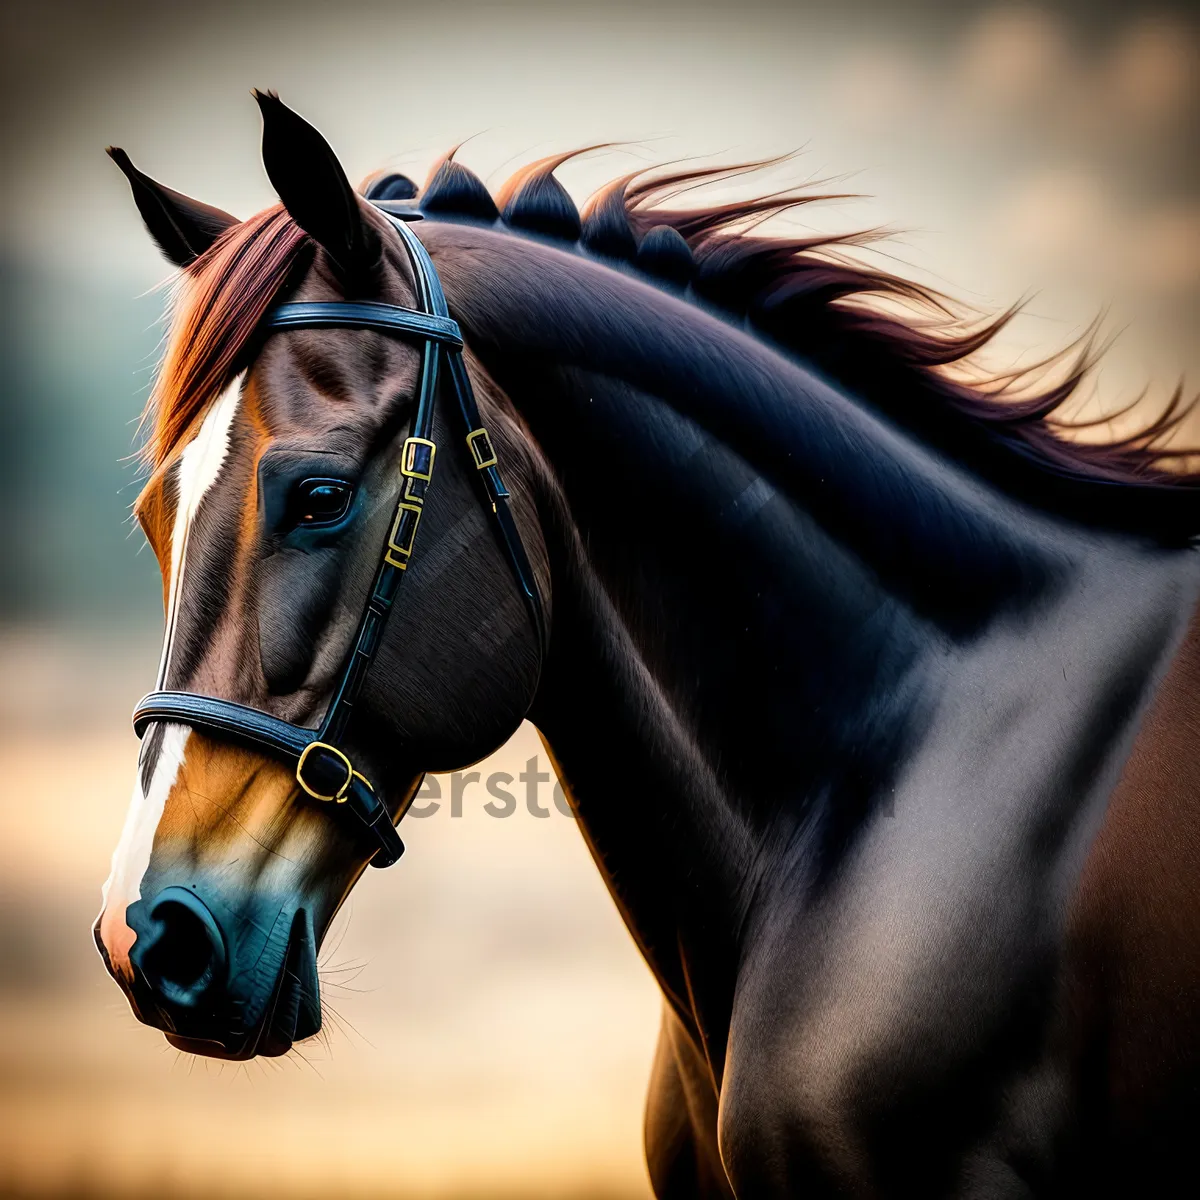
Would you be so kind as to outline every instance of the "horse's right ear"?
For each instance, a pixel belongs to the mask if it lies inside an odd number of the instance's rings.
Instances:
[[[162,185],[137,169],[122,148],[108,147],[107,152],[129,181],[137,207],[148,230],[166,257],[178,266],[187,266],[207,250],[225,230],[240,222],[231,214],[188,197]]]

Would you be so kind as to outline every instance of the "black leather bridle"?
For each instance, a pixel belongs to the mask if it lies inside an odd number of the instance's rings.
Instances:
[[[411,434],[404,443],[401,456],[402,490],[395,518],[346,664],[319,729],[289,723],[249,706],[189,692],[158,690],[148,694],[137,704],[132,720],[139,739],[153,722],[176,723],[261,750],[295,766],[296,780],[304,794],[339,805],[361,822],[377,844],[371,865],[384,868],[396,862],[405,850],[389,813],[372,786],[340,748],[411,556],[437,453],[432,437],[441,363],[446,366],[466,430],[465,438],[499,535],[536,632],[540,652],[544,652],[546,632],[543,610],[532,569],[508,505],[509,495],[499,474],[495,451],[481,417],[462,357],[463,340],[458,324],[451,319],[437,272],[424,246],[401,218],[388,213],[406,248],[414,272],[419,309],[364,302],[287,303],[274,308],[265,319],[263,329],[343,328],[370,329],[423,340],[419,392]]]

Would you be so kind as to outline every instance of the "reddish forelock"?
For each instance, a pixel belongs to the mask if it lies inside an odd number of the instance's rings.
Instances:
[[[245,364],[245,351],[260,322],[291,275],[308,237],[279,204],[227,230],[209,250],[185,268],[176,299],[168,346],[144,418],[151,427],[144,454],[155,475],[168,465],[209,404]]]

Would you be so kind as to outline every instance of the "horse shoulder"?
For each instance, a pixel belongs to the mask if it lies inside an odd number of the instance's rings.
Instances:
[[[1092,1139],[1118,1162],[1158,1163],[1167,1171],[1169,1147],[1190,1143],[1200,1109],[1200,610],[1196,608],[1181,644],[1142,724],[1087,859],[1071,907],[1068,930],[1067,1011],[1085,1142]]]

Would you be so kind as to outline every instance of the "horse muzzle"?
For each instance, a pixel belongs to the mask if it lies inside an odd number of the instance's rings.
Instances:
[[[103,919],[95,926],[96,943],[110,972],[123,988],[139,1021],[162,1030],[175,1048],[212,1057],[238,1059],[285,1054],[294,1043],[317,1033],[322,1026],[312,914],[294,900],[254,896],[235,901],[216,887],[170,885],[128,906],[124,919],[134,938],[125,971],[113,963],[101,934]]]

